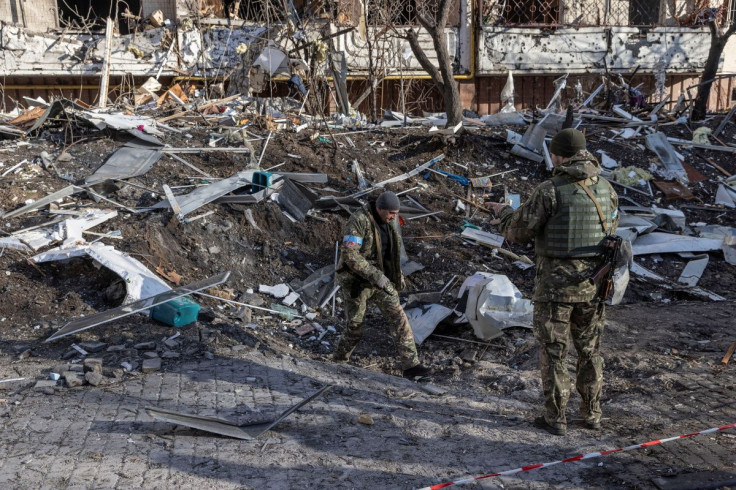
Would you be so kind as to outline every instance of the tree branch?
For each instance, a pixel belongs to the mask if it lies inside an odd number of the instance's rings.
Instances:
[[[707,22],[707,25],[710,31],[712,40],[713,39],[717,39],[718,37],[718,30],[715,19],[712,19]]]
[[[417,60],[422,67],[430,76],[437,87],[442,92],[444,89],[444,84],[443,79],[439,71],[429,59],[422,48],[419,44],[417,32],[412,29],[407,29],[406,34],[406,38]]]
[[[453,0],[441,0],[442,2],[440,5],[440,14],[437,20],[436,25],[438,29],[444,29],[448,20],[450,7],[452,6]]]
[[[736,33],[736,19],[734,19],[728,29],[723,35],[722,37],[724,41],[728,39],[735,31]]]

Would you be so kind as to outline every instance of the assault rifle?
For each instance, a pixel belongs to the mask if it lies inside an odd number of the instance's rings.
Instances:
[[[622,243],[622,237],[615,235],[607,235],[603,240],[602,244],[603,248],[603,263],[597,268],[589,279],[591,284],[599,286],[598,291],[598,296],[603,300],[608,299],[612,293],[613,280],[615,269]]]

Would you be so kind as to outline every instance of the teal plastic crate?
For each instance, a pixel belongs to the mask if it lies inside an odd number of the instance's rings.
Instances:
[[[269,172],[258,171],[253,173],[252,184],[250,187],[250,194],[255,193],[260,191],[266,188],[271,186],[272,182],[273,174]]]
[[[198,314],[201,308],[197,303],[185,296],[167,302],[153,307],[150,311],[150,317],[155,320],[171,326],[178,327],[187,325],[197,320]]]

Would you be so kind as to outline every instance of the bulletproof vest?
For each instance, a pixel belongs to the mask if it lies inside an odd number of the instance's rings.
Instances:
[[[558,210],[548,221],[542,234],[537,237],[535,246],[536,254],[547,257],[570,258],[581,258],[598,256],[602,251],[601,242],[605,236],[595,204],[581,186],[563,176],[558,176],[551,178],[556,190]],[[609,183],[600,177],[597,183],[587,186],[595,197],[599,204],[606,222],[606,230],[610,230],[612,223],[612,216],[610,189]]]

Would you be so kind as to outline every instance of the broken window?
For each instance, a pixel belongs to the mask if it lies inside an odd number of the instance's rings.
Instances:
[[[660,1],[631,0],[629,6],[629,25],[654,25],[659,23],[660,19]]]
[[[251,23],[268,24],[277,24],[284,23],[291,19],[295,21],[305,15],[320,18],[333,18],[332,12],[335,8],[335,0],[200,0],[200,14],[204,17],[211,17],[227,19],[240,20]]]
[[[661,23],[662,2],[669,0],[484,0],[482,4],[484,25],[514,25],[521,26],[556,25],[589,25],[596,26],[605,25],[638,26],[655,25]]]
[[[436,18],[438,13],[440,0],[372,0],[367,15],[369,24],[376,26],[387,26],[391,25],[398,26],[414,26],[419,25],[418,18],[419,14],[425,15],[431,18]],[[455,27],[459,25],[460,15],[460,4],[459,0],[452,0],[447,23],[447,27]]]
[[[87,28],[93,30],[105,30],[107,17],[119,20],[118,28],[122,34],[128,34],[133,28],[135,24],[129,24],[127,18],[141,16],[141,0],[56,0],[61,24],[66,27],[77,28]]]
[[[560,0],[486,0],[483,5],[484,24],[505,25],[529,24],[533,25],[544,24],[557,24],[559,20],[560,4]]]
[[[231,18],[236,18],[249,21],[264,23],[280,23],[286,21],[286,9],[285,11],[286,2],[270,0],[251,0],[247,1],[224,1],[225,6],[225,10]],[[237,11],[237,16],[232,15]]]

